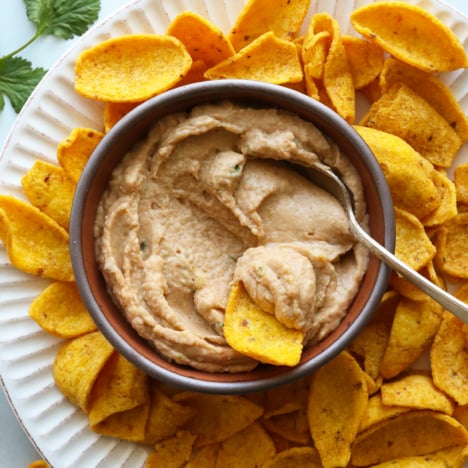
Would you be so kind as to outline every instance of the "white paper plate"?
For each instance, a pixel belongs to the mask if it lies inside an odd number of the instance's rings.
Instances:
[[[60,341],[44,332],[28,317],[28,306],[48,283],[20,272],[11,266],[4,249],[0,246],[0,369],[1,381],[21,424],[33,443],[48,462],[55,467],[143,467],[149,450],[142,446],[96,435],[89,430],[87,417],[67,401],[54,385],[51,369]],[[37,159],[56,162],[56,146],[75,127],[102,128],[102,106],[80,97],[74,91],[74,61],[79,53],[90,46],[108,38],[131,33],[164,33],[171,19],[183,10],[191,10],[204,16],[227,32],[244,5],[244,0],[136,0],[123,8],[84,35],[49,72],[32,96],[19,116],[0,157],[0,192],[22,198],[20,179]],[[449,6],[435,0],[410,0],[436,15],[455,32],[468,49],[468,19]],[[309,16],[322,10],[331,14],[339,21],[343,33],[355,34],[349,24],[349,15],[354,8],[371,2],[364,0],[314,0]],[[468,114],[468,72],[457,71],[442,76]],[[468,160],[468,150],[465,145],[457,158],[457,163]]]

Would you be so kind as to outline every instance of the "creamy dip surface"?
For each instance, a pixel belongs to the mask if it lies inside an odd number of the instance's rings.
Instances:
[[[234,372],[251,370],[259,363],[233,350],[223,338],[223,319],[230,289],[234,281],[242,281],[252,300],[287,326],[304,332],[304,346],[320,341],[339,325],[355,295],[367,267],[368,252],[351,238],[346,217],[338,202],[329,194],[310,183],[285,161],[291,160],[306,165],[318,159],[337,169],[354,195],[358,220],[366,225],[366,209],[359,177],[353,167],[333,142],[329,141],[314,125],[292,114],[274,109],[258,109],[225,102],[195,107],[191,112],[171,115],[155,123],[145,140],[134,146],[115,170],[99,206],[95,229],[97,258],[110,292],[134,329],[169,360],[209,372]]]

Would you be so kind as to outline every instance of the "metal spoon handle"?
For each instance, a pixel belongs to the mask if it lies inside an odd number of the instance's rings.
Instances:
[[[468,305],[434,284],[426,278],[408,266],[371,237],[360,225],[356,219],[352,211],[349,215],[350,223],[350,228],[353,234],[361,243],[367,247],[369,251],[382,261],[391,267],[395,271],[400,274],[406,279],[419,288],[465,323],[468,323]]]

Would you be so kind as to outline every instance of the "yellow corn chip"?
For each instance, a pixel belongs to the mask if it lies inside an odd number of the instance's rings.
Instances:
[[[432,180],[440,196],[440,205],[436,210],[422,218],[421,221],[426,228],[440,225],[448,221],[457,215],[457,197],[455,185],[446,175],[438,171],[433,171],[432,176]]]
[[[468,163],[462,163],[455,168],[454,175],[454,181],[456,192],[456,198],[458,202],[464,204],[468,204]]]
[[[430,72],[439,71],[449,71],[468,66],[468,60],[463,46],[452,30],[436,17],[421,7],[403,2],[396,2],[384,1],[366,5],[356,9],[352,13],[350,19],[352,24],[356,30],[370,40],[374,41],[393,56],[422,70]]]
[[[229,40],[224,34],[222,30],[204,18],[190,11],[184,11],[173,19],[168,28],[167,34],[177,38],[184,46],[194,61],[200,60],[205,62],[207,69],[234,55],[235,51]]]
[[[204,75],[208,68],[207,64],[202,60],[195,60],[192,64],[191,68],[183,78],[177,83],[176,87],[178,87],[197,82],[206,81],[206,79]]]
[[[254,41],[231,57],[219,63],[205,72],[206,79],[215,79],[234,78],[255,80],[278,84],[302,82],[303,76],[302,68],[297,49],[294,43],[277,38],[272,32],[268,32],[259,37]]]
[[[104,109],[104,128],[106,133],[119,121],[132,110],[137,107],[140,103],[122,103],[106,102]],[[84,162],[89,158],[83,157]],[[91,150],[89,154],[93,151]],[[81,169],[79,172],[81,173]]]
[[[50,468],[50,465],[48,464],[43,460],[36,460],[34,461],[28,465],[28,468]]]
[[[371,396],[375,394],[379,391],[381,386],[383,382],[383,378],[380,374],[375,380],[371,377],[365,372],[363,372],[364,377],[366,381],[367,390],[370,397]]]
[[[468,205],[463,203],[458,203],[457,207],[458,211],[459,214],[466,213],[468,212]],[[432,234],[436,234],[437,232],[437,228],[436,226],[435,232]]]
[[[383,323],[390,329],[393,322],[396,309],[400,299],[400,295],[395,291],[389,289],[384,295],[377,309],[372,318],[370,323]]]
[[[352,356],[346,352],[343,352],[326,364],[313,374],[311,382],[308,407],[308,419],[313,441],[320,455],[321,460],[324,466],[347,466],[351,455],[351,445],[357,434],[360,422],[365,413],[368,401],[368,396],[366,384],[363,373],[358,364]]]
[[[439,228],[435,240],[435,244],[437,248],[437,253],[435,259],[435,264],[443,273],[460,278],[468,278],[468,213],[463,213],[456,216]]]
[[[318,83],[311,76],[313,72],[310,69],[309,71],[310,65],[306,64],[308,65],[304,65],[304,79],[305,93],[310,97],[314,99],[319,101],[323,100],[321,96],[321,93],[318,87]]]
[[[85,97],[102,101],[125,102],[141,102],[162,92],[174,86],[189,70],[192,63],[192,59],[182,43],[174,37],[154,34],[137,34],[121,36],[104,41],[84,51],[78,58],[75,65],[75,90]]]
[[[191,457],[187,464],[186,463],[185,468],[216,468],[216,464],[217,456],[219,448],[219,444],[212,444],[201,447],[193,449]]]
[[[330,43],[323,69],[323,85],[332,106],[338,114],[350,123],[354,123],[355,113],[355,93],[353,81],[349,65],[341,36],[341,32],[338,22],[327,13],[317,13],[312,17],[309,29],[312,29],[313,34],[319,34],[326,31],[330,36]],[[304,62],[304,66],[307,66],[307,62]]]
[[[453,417],[463,424],[466,429],[468,430],[468,405],[457,405],[454,412]]]
[[[241,353],[265,363],[280,365],[294,366],[300,361],[303,344],[303,332],[288,328],[277,320],[275,316],[260,309],[249,297],[242,283],[238,282],[232,287],[225,313],[224,332],[226,340],[230,346]]]
[[[355,89],[359,90],[372,83],[375,79],[379,77],[383,67],[384,61],[384,53],[382,48],[373,42],[353,36],[343,35],[342,40],[349,66]]]
[[[406,457],[399,458],[389,461],[373,465],[373,468],[387,468],[391,467],[406,468],[422,468],[426,467],[431,468],[446,468],[446,464],[439,458],[435,455],[426,455],[422,456]]]
[[[396,238],[395,253],[398,258],[414,269],[419,270],[428,264],[434,257],[436,253],[436,249],[427,235],[421,222],[412,214],[395,207]]]
[[[382,94],[380,85],[379,80],[379,78],[377,78],[367,85],[359,89],[360,94],[366,98],[371,103],[375,102],[376,101],[380,98]]]
[[[315,34],[314,27],[314,23],[311,22],[303,42],[301,53],[302,60],[304,65],[304,71],[307,71],[306,76],[311,79],[322,80],[323,78],[325,62],[330,48],[332,37],[329,31],[321,31]]]
[[[258,422],[251,423],[251,425],[221,442],[216,461],[216,466],[223,467],[256,467],[263,466],[264,463],[276,455],[276,450],[272,440]]]
[[[299,52],[302,53],[302,49],[305,37],[305,35],[301,35],[292,40],[292,41],[296,46],[297,47]]]
[[[155,450],[149,455],[146,461],[146,468],[160,468],[164,467],[171,468],[182,467],[189,461],[192,451],[192,447],[194,443],[196,436],[186,431],[179,431],[176,436],[157,443],[155,446]]]
[[[12,264],[20,270],[33,275],[63,281],[73,281],[74,277],[70,258],[68,242],[68,233],[51,218],[34,206],[8,195],[0,195],[0,236]]]
[[[100,332],[96,331],[82,336],[66,343],[61,347],[56,356],[53,366],[53,373],[55,382],[60,391],[74,404],[79,407],[86,413],[89,411],[92,388],[99,374],[114,351],[112,347],[103,336]]]
[[[104,136],[102,132],[87,128],[74,128],[66,139],[59,143],[57,150],[57,158],[59,163],[74,181],[78,182],[84,167],[93,151]]]
[[[150,394],[151,396],[151,403],[150,414],[147,422],[145,439],[147,443],[155,443],[163,439],[174,436],[197,412],[193,407],[183,405],[173,400],[162,391],[154,385],[152,385]]]
[[[288,468],[292,467],[315,468],[321,468],[322,466],[320,459],[316,450],[312,447],[293,447],[278,453],[273,459],[266,462],[261,468]]]
[[[459,444],[464,444],[468,442],[468,432],[460,423],[450,416],[430,411],[411,411],[400,415],[373,426],[359,435],[353,445],[351,462],[355,466],[368,466],[403,457],[412,456],[426,455],[444,448]]]
[[[441,288],[446,290],[447,286],[445,278],[441,276],[437,270],[436,269],[434,264],[434,260],[427,265],[423,271],[423,275],[424,273],[428,279]]]
[[[41,293],[31,304],[29,310],[29,315],[33,319],[47,332],[55,336],[66,338],[73,338],[96,330],[96,326],[82,301],[81,297],[74,282],[54,282],[41,292]]]
[[[285,450],[288,450],[293,444],[286,439],[280,435],[273,432],[269,432],[267,428],[265,428],[267,431],[274,444],[276,449],[276,453],[279,453]]]
[[[323,88],[323,79],[324,67],[332,39],[331,34],[327,31],[321,31],[315,34],[314,24],[311,20],[306,34],[303,38],[299,51],[302,62],[303,68],[305,93],[314,99],[322,101],[331,107],[332,105]]]
[[[145,442],[145,428],[149,413],[149,403],[144,403],[129,410],[113,414],[109,416],[104,420],[90,427],[90,429],[99,434],[133,442]]]
[[[405,298],[401,298],[397,307],[392,326],[388,344],[381,362],[380,373],[387,379],[394,377],[414,363],[423,353],[437,332],[441,319],[441,307],[429,298],[423,301],[413,301]]]
[[[454,294],[459,299],[464,302],[468,303],[468,282],[464,282],[460,284]]]
[[[276,0],[249,0],[237,18],[230,32],[229,37],[236,51],[238,51],[246,46],[260,36],[267,32],[271,31],[279,38],[287,40],[293,39],[300,28],[310,5],[310,0],[296,0],[292,1]]]
[[[353,341],[350,345],[348,349],[352,354],[357,355],[363,359],[363,366],[365,371],[372,379],[376,379],[378,376],[381,363],[386,348],[390,333],[390,330],[386,323],[382,322],[370,322]]]
[[[361,420],[359,428],[359,432],[365,431],[372,426],[382,423],[382,422],[393,418],[403,413],[411,411],[411,408],[405,407],[385,405],[382,401],[381,393],[378,393],[369,398],[368,404],[365,412]]]
[[[197,411],[196,416],[189,421],[184,427],[197,436],[195,445],[198,447],[213,443],[220,442],[243,430],[255,421],[259,419],[263,412],[261,407],[253,403],[244,397],[235,395],[213,395],[191,392],[182,392],[173,396],[174,400]]]
[[[68,230],[72,203],[76,184],[67,174],[63,168],[43,161],[37,160],[30,170],[22,177],[21,182],[24,193],[32,204],[56,221],[59,225]]]
[[[409,407],[415,409],[424,409],[436,411],[452,415],[454,411],[454,402],[444,393],[435,386],[430,376],[422,374],[411,374],[394,381],[384,383],[380,388],[383,403],[388,406],[396,406]]]
[[[444,167],[450,167],[462,143],[458,135],[448,122],[423,98],[406,85],[400,84],[394,86],[384,93],[381,98],[372,104],[369,110],[359,124],[384,131],[400,137],[409,144],[424,157],[437,166]]]
[[[412,283],[395,273],[391,273],[390,286],[402,296],[410,300],[419,302],[427,300],[428,296],[420,289]],[[445,285],[436,278],[434,269],[433,262],[429,262],[419,273],[436,284],[445,290]]]
[[[307,94],[307,90],[305,80],[304,78],[303,80],[297,83],[286,83],[282,85],[280,85],[293,90],[294,90],[303,94]]]
[[[448,86],[443,83],[438,77],[433,74],[419,70],[398,60],[393,57],[389,57],[385,61],[379,80],[381,90],[384,92],[388,90],[393,86],[401,83],[406,85],[423,98],[444,118],[455,131],[463,143],[468,139],[468,118]]]
[[[459,319],[448,312],[445,312],[440,328],[435,336],[431,349],[431,364],[432,374],[435,385],[449,395],[460,405],[468,405],[468,327],[462,323]]]
[[[277,415],[262,419],[262,424],[270,434],[274,433],[279,435],[283,438],[295,444],[303,445],[307,445],[311,443],[311,437],[308,424],[306,409],[304,409]]]
[[[264,418],[269,418],[273,416],[281,415],[300,410],[305,409],[307,403],[309,388],[309,382],[307,378],[303,378],[295,380],[291,383],[277,387],[262,393],[258,393],[257,395],[262,395],[262,401],[261,403],[264,408]]]
[[[468,456],[468,444],[458,445],[439,450],[432,454],[444,462],[445,467],[452,468],[464,468],[464,463]]]
[[[99,424],[110,416],[130,410],[149,402],[148,381],[147,375],[137,368],[122,356],[118,353],[114,353],[108,360],[94,383],[90,401],[89,416],[90,428],[99,433]]]
[[[441,204],[440,195],[434,181],[434,169],[432,165],[413,149],[410,145],[400,138],[392,134],[375,129],[361,126],[354,126],[356,130],[369,146],[378,160],[390,189],[394,205],[413,214],[420,220],[436,210]]]

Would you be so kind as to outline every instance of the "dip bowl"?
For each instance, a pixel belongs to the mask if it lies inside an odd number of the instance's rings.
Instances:
[[[169,362],[160,355],[151,344],[139,336],[131,326],[109,294],[96,260],[94,230],[97,208],[114,168],[135,143],[143,139],[157,120],[169,114],[190,109],[196,105],[226,100],[255,106],[279,108],[293,113],[312,123],[337,144],[355,167],[361,179],[367,206],[370,235],[390,251],[394,251],[395,229],[392,199],[384,176],[372,152],[354,129],[333,111],[309,97],[284,87],[254,81],[236,80],[220,80],[193,84],[168,91],[140,105],[126,116],[109,131],[95,150],[85,168],[77,187],[72,208],[70,228],[70,249],[76,282],[85,304],[101,332],[120,353],[150,376],[162,382],[184,389],[208,393],[239,394],[270,389],[310,374],[346,348],[367,323],[378,306],[388,284],[390,269],[371,254],[367,269],[356,296],[339,326],[321,341],[304,349],[300,363],[293,367],[261,364],[252,371],[238,373],[210,373]]]

